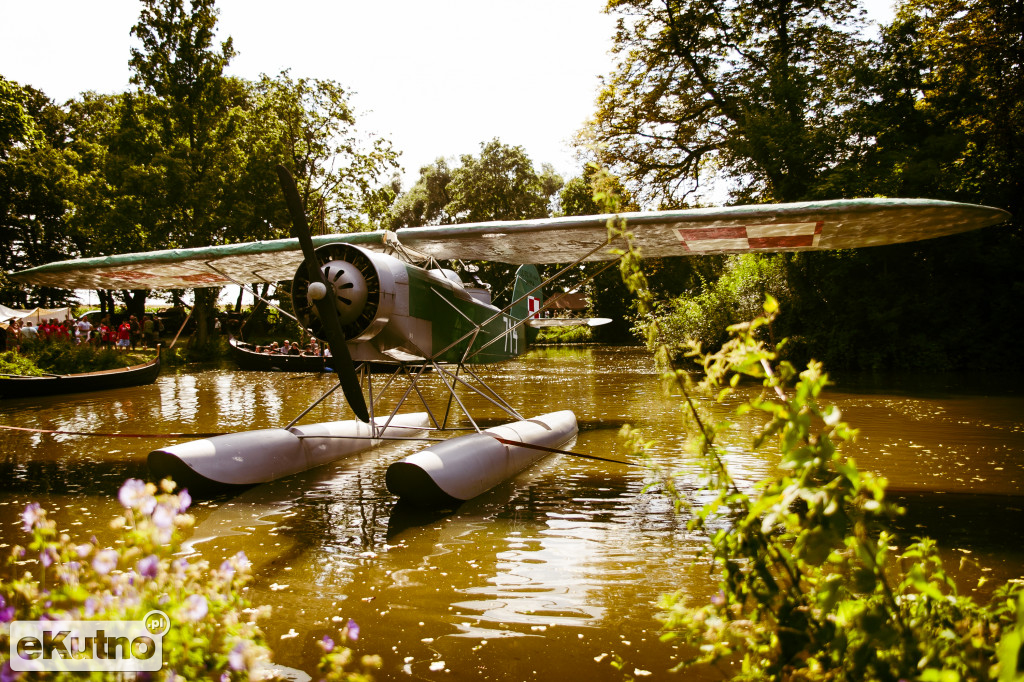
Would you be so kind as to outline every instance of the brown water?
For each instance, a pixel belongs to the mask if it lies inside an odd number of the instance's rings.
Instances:
[[[609,658],[621,655],[628,671],[651,671],[651,679],[665,678],[675,650],[658,640],[656,602],[660,594],[679,589],[697,601],[713,593],[714,579],[699,552],[704,538],[689,532],[664,495],[643,491],[651,476],[642,468],[554,455],[502,486],[446,515],[434,515],[398,506],[383,485],[387,464],[423,446],[402,442],[193,508],[198,522],[189,547],[215,562],[242,549],[254,563],[253,602],[273,605],[273,616],[263,623],[278,662],[312,674],[320,651],[316,641],[353,619],[361,625],[360,651],[384,656],[380,679],[621,680]],[[953,571],[964,556],[976,561],[957,575],[967,591],[982,573],[997,583],[1024,574],[1024,394],[993,392],[955,378],[930,383],[890,380],[886,386],[846,383],[828,394],[862,435],[850,451],[861,467],[885,474],[911,510],[900,525],[905,535],[928,534],[940,540]],[[37,428],[132,433],[227,431],[283,425],[333,383],[325,376],[241,372],[227,368],[162,375],[153,386],[77,396],[0,403],[0,423]],[[625,457],[617,436],[621,424],[632,423],[656,441],[654,459],[692,473],[680,456],[679,400],[665,394],[648,354],[631,348],[538,350],[516,361],[485,369],[484,374],[525,416],[571,407],[581,423],[576,450],[612,458]],[[115,492],[127,477],[146,477],[145,456],[159,441],[0,432],[0,546],[23,541],[18,515],[29,501],[40,501],[67,532],[87,538],[120,511]],[[741,447],[756,425],[749,417],[731,432],[730,464],[741,479],[753,482],[775,465],[771,451],[750,455]],[[332,397],[305,421],[336,419],[340,403]],[[498,420],[495,408],[483,402],[472,409],[486,420]]]

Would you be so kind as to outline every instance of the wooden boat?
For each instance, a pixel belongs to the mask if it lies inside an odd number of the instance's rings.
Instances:
[[[264,371],[321,372],[325,371],[327,366],[324,357],[313,355],[289,355],[277,353],[258,353],[251,345],[240,341],[232,337],[229,341],[231,356],[241,369],[247,370]]]
[[[97,391],[151,384],[155,381],[160,371],[161,362],[159,346],[156,358],[146,363],[122,368],[64,375],[49,374],[38,376],[16,375],[5,374],[0,376],[0,398],[16,398],[33,397]]]
[[[318,372],[331,371],[330,357],[326,357],[314,355],[289,355],[277,353],[266,353],[256,352],[252,344],[241,341],[229,337],[230,355],[242,370],[261,371]],[[370,371],[374,373],[390,373],[396,370],[398,363],[368,363]]]

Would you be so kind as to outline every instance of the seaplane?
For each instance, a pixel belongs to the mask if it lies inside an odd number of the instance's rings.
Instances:
[[[311,236],[294,180],[284,167],[277,168],[296,236],[288,239],[107,256],[56,262],[9,275],[20,283],[78,289],[174,289],[238,285],[256,296],[252,283],[290,281],[295,321],[329,347],[338,381],[283,427],[231,433],[162,447],[149,453],[147,462],[155,478],[170,476],[180,484],[216,491],[264,483],[319,466],[392,439],[433,441],[428,448],[390,464],[385,476],[389,492],[414,505],[449,509],[484,493],[569,443],[579,432],[575,415],[569,408],[527,418],[474,372],[475,365],[504,362],[526,351],[529,329],[567,323],[548,316],[543,290],[592,261],[604,266],[573,286],[582,287],[623,255],[623,232],[608,229],[611,220],[624,225],[642,258],[857,248],[935,238],[1003,223],[1010,215],[999,208],[927,199],[860,199],[507,221]],[[487,287],[473,275],[467,283],[451,266],[486,260],[518,266],[510,304],[497,308]],[[339,387],[355,419],[307,424],[298,422]],[[481,429],[462,399],[472,393],[509,416],[509,423]],[[446,406],[429,405],[421,389],[426,380],[442,382]],[[451,428],[448,418],[454,401],[473,425],[468,434]],[[402,394],[395,405],[380,412],[383,392],[394,384]],[[393,365],[394,371],[382,379],[366,370],[368,363]],[[542,280],[537,265],[560,265],[555,274]],[[407,412],[407,403],[425,410]]]

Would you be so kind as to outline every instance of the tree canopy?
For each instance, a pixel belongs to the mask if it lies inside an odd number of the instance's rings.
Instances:
[[[217,244],[287,236],[290,224],[273,169],[281,162],[293,170],[310,211],[321,216],[324,230],[343,231],[368,228],[371,216],[381,214],[390,184],[380,181],[397,166],[397,153],[387,140],[360,133],[348,90],[334,81],[292,77],[288,72],[251,81],[226,76],[224,70],[234,55],[231,39],[216,43],[217,11],[214,0],[145,0],[133,33],[138,40],[130,59],[134,89],[116,94],[85,93],[62,107],[52,103],[40,92],[0,78],[0,177],[4,178],[0,230],[6,238],[0,246],[0,263],[6,272],[65,258],[165,248]],[[25,290],[3,281],[0,293],[4,303],[25,304]],[[52,301],[69,293],[36,291],[35,302]],[[141,306],[141,297],[123,292],[130,305]]]

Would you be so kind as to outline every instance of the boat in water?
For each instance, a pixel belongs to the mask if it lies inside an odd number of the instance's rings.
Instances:
[[[277,353],[258,352],[252,344],[229,337],[230,355],[240,369],[254,371],[320,372],[332,372],[331,357],[309,354],[297,354],[293,355]],[[401,363],[365,362],[371,373],[381,374],[394,373]],[[429,367],[424,371],[430,371]]]
[[[37,376],[4,374],[0,376],[0,398],[24,398],[98,391],[153,384],[159,374],[161,365],[160,349],[158,346],[156,358],[148,362],[127,367],[71,374],[46,374]]]
[[[331,359],[319,355],[305,354],[290,355],[286,354],[257,352],[252,345],[238,340],[233,337],[229,339],[230,355],[242,370],[265,371],[318,372],[328,371],[329,367],[326,362]]]

